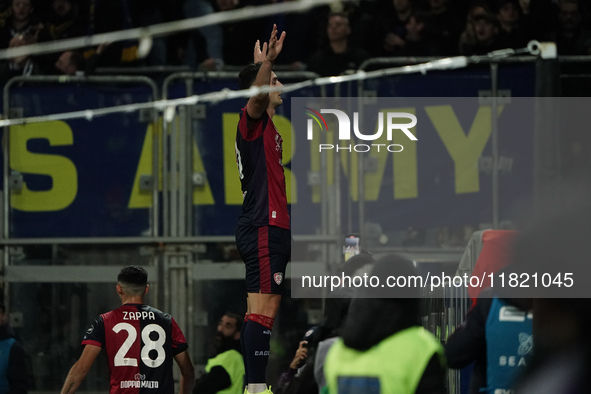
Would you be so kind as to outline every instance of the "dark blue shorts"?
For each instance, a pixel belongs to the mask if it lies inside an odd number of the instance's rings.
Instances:
[[[238,225],[236,231],[236,240],[237,248],[246,266],[246,291],[252,293],[275,294],[281,294],[285,277],[285,270],[291,254],[291,230],[273,226],[258,227]]]

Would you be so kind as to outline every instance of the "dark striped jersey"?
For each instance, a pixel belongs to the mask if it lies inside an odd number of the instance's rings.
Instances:
[[[119,308],[99,316],[85,334],[82,345],[93,345],[105,349],[108,357],[110,376],[110,394],[174,394],[173,365],[173,357],[184,351],[188,348],[185,338],[175,321],[170,315],[144,304],[125,304]]]
[[[287,229],[290,229],[290,220],[287,208],[286,187],[284,171],[282,161],[282,139],[266,110],[260,119],[253,120],[247,113],[246,108],[243,108],[238,127],[235,145],[236,157],[243,194],[243,207],[238,223],[241,225],[261,227],[271,225]]]

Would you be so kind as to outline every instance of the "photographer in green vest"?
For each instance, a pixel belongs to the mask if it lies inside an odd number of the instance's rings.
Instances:
[[[445,394],[445,361],[441,344],[434,336],[421,327],[419,313],[419,290],[414,287],[394,287],[384,286],[389,277],[409,277],[418,275],[412,263],[397,255],[390,255],[378,260],[370,275],[379,277],[380,285],[373,287],[360,287],[358,295],[351,302],[348,315],[341,332],[341,337],[329,350],[324,369],[328,388],[322,391],[332,394],[357,393],[370,394]]]
[[[244,366],[240,343],[240,332],[243,320],[240,315],[230,312],[226,312],[219,321],[216,334],[214,340],[215,356],[209,359],[206,365],[205,374],[200,377],[195,383],[193,394],[242,394],[244,386]]]

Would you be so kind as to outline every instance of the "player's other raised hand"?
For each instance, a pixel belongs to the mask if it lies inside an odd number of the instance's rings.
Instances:
[[[274,24],[272,33],[269,41],[268,48],[267,59],[273,63],[277,57],[280,53],[283,47],[283,44],[286,34],[284,30],[279,38],[276,37],[278,33],[276,24]]]
[[[254,62],[255,64],[264,61],[267,55],[267,45],[269,45],[265,42],[261,48],[259,39],[257,40],[255,44],[254,51]]]

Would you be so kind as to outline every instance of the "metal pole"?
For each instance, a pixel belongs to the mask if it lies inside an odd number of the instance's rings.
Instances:
[[[156,119],[152,125],[152,179],[153,183],[152,188],[152,228],[151,235],[156,238],[159,234],[159,227],[160,209],[159,198],[160,176],[160,148],[159,150],[160,137],[159,133],[162,132],[165,121],[156,114]],[[162,128],[158,126],[162,124]]]
[[[491,135],[492,143],[492,157],[493,161],[492,178],[492,215],[493,229],[499,229],[499,171],[498,167],[499,161],[498,120],[497,100],[498,92],[498,62],[492,62],[490,66],[491,70],[491,113],[492,131]]]
[[[186,223],[187,209],[187,194],[190,190],[187,189],[187,167],[188,161],[186,155],[187,152],[186,147],[188,128],[187,126],[190,122],[190,107],[183,107],[181,112],[184,112],[184,118],[181,119],[178,130],[178,158],[177,162],[178,172],[178,208],[174,215],[177,216],[178,230],[178,235],[183,236],[187,235]]]
[[[363,236],[364,230],[364,180],[365,178],[363,162],[364,155],[361,153],[357,154],[358,160],[358,228],[360,247],[366,243]],[[363,125],[363,115],[364,101],[363,97],[359,96],[358,101],[359,104],[358,109],[359,114],[358,117],[358,121],[360,125]],[[352,142],[355,143],[355,137],[352,137]]]
[[[185,121],[186,111],[186,106],[181,106],[178,110],[178,123],[176,120],[172,122],[170,137],[169,153],[170,163],[169,181],[170,195],[170,213],[169,217],[163,220],[170,220],[170,236],[183,236],[184,234],[179,233],[178,213],[179,207],[179,153],[179,148],[180,138],[179,140],[180,129]]]
[[[192,180],[194,159],[193,156],[193,142],[195,138],[193,128],[194,121],[192,114],[192,109],[195,107],[188,107],[187,128],[185,134],[185,143],[184,145],[186,158],[186,162],[185,166],[187,175],[184,179],[187,192],[185,196],[186,215],[185,216],[185,227],[186,227],[184,235],[189,235],[193,234],[193,225],[192,227],[194,211],[193,210],[193,193],[194,189]],[[185,81],[187,95],[193,95],[193,84],[194,80],[188,77]],[[195,130],[196,133],[199,130]]]
[[[10,202],[9,180],[10,172],[9,149],[9,139],[10,127],[4,127],[2,140],[3,162],[3,187],[2,198],[3,214],[2,239],[8,239],[10,235],[9,232]],[[4,114],[7,120],[10,116],[9,112],[10,108],[10,99],[9,94],[10,82],[8,82],[4,90]]]
[[[169,132],[169,122],[165,119],[163,119],[162,138],[162,194],[163,208],[162,210],[163,236],[168,236],[171,234],[170,229],[170,222],[169,218],[170,214],[169,173],[169,140],[168,136]]]

